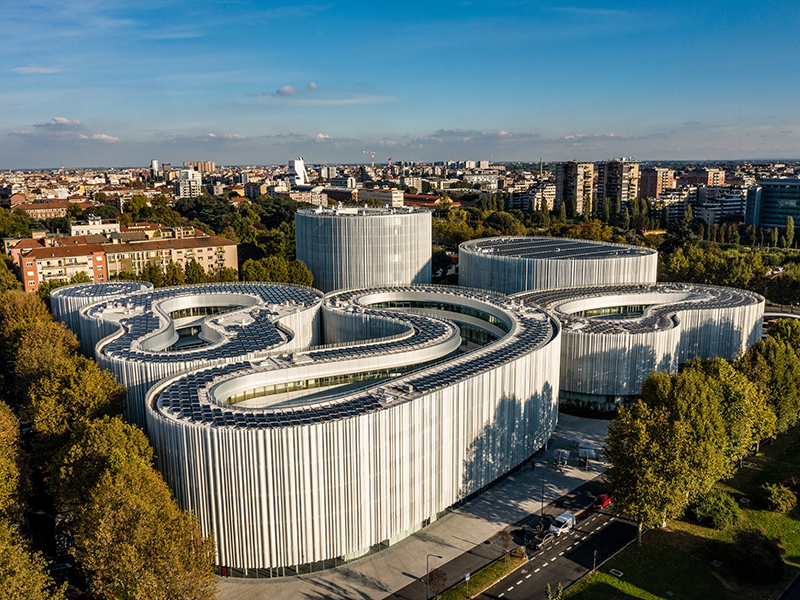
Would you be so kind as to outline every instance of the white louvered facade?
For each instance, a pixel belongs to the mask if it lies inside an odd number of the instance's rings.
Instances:
[[[299,210],[295,216],[296,257],[308,267],[314,277],[313,286],[325,292],[369,286],[424,284],[431,282],[432,222],[430,211],[407,208],[387,209],[326,209]]]
[[[541,237],[497,237],[467,241],[459,246],[459,285],[510,294],[531,290],[613,284],[656,283],[658,252],[647,248],[576,239]]]
[[[691,359],[720,357],[731,360],[755,343],[761,336],[764,298],[757,294],[736,289],[690,284],[657,284],[646,286],[619,286],[568,288],[518,294],[513,297],[553,312],[562,324],[561,381],[561,398],[600,401],[626,400],[639,393],[644,381],[652,370],[676,372],[679,366]]]

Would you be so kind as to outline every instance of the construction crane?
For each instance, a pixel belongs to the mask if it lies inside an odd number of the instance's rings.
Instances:
[[[392,159],[391,157],[387,158],[388,163],[390,170],[392,165],[391,166]]]
[[[371,165],[374,171],[374,163],[376,151],[362,151],[362,153],[371,155]]]

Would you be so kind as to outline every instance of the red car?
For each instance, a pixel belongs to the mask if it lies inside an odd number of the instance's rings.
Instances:
[[[601,510],[608,506],[611,502],[611,497],[606,494],[601,494],[594,500],[592,504],[592,508],[596,510]]]

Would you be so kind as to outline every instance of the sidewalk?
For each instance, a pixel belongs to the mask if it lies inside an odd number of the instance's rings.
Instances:
[[[419,532],[387,549],[344,566],[313,574],[267,580],[218,578],[218,597],[225,600],[257,600],[277,598],[319,600],[330,598],[382,599],[402,591],[405,597],[423,598],[425,591],[421,578],[426,574],[426,558],[428,554],[440,555],[442,559],[430,558],[430,568],[446,565],[450,584],[460,579],[476,565],[487,563],[504,550],[491,539],[500,530],[541,511],[542,476],[544,471],[544,499],[546,505],[559,499],[600,474],[605,467],[593,460],[587,469],[578,469],[573,435],[601,444],[607,429],[607,421],[584,419],[560,414],[558,427],[552,438],[547,451],[540,451],[536,457],[537,464],[553,465],[556,449],[565,448],[573,450],[568,466],[560,471],[539,466],[533,471],[527,466],[477,498],[453,511]]]

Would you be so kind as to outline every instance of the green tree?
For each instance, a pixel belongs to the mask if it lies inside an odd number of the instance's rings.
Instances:
[[[46,571],[47,562],[42,555],[30,551],[27,545],[8,524],[0,522],[0,600],[64,600],[66,584],[59,586],[49,577]]]
[[[287,265],[287,283],[295,284],[297,285],[312,286],[313,282],[313,275],[303,262],[298,260],[292,260]]]
[[[760,340],[739,358],[736,364],[737,368],[765,394],[768,404],[776,416],[776,431],[782,433],[797,422],[800,411],[800,388],[797,384],[800,379],[800,359],[788,343],[769,336],[766,340]]]
[[[794,222],[793,217],[787,215],[786,219],[785,232],[785,236],[788,246],[791,247],[793,243],[795,234],[794,229]]]
[[[145,435],[138,427],[127,423],[118,417],[104,417],[85,422],[77,428],[69,444],[61,448],[51,463],[51,477],[49,481],[53,495],[59,505],[76,513],[88,500],[88,496],[106,471],[127,462],[137,461],[150,466],[153,458],[153,452]]]
[[[774,248],[778,246],[779,233],[777,228],[772,228],[770,232],[771,238],[770,246]]]
[[[7,404],[0,402],[0,520],[19,516],[21,507],[21,486],[23,467],[23,460],[20,453],[19,436],[19,423],[16,417]]]
[[[622,229],[626,230],[630,230],[631,219],[627,207],[623,211],[621,221],[621,225]]]
[[[541,223],[543,227],[548,228],[551,222],[550,217],[550,212],[546,201],[544,198],[541,200],[540,211],[540,215]]]
[[[8,345],[15,348],[20,337],[26,329],[35,323],[51,321],[52,318],[45,304],[35,295],[28,294],[20,290],[8,290],[0,294],[0,305],[3,309],[0,313],[0,338]]]
[[[178,509],[164,481],[156,471],[139,461],[127,461],[105,472],[90,493],[86,504],[78,516],[76,531],[77,554],[84,568],[91,573],[97,594],[109,600],[125,599],[170,600],[177,598],[191,598],[195,600],[212,600],[215,596],[212,540],[201,535],[196,516]]]
[[[41,321],[33,324],[21,334],[18,346],[12,352],[16,373],[17,392],[22,397],[26,397],[32,384],[51,373],[56,369],[71,361],[78,348],[78,342],[76,336],[61,323],[50,321]]]
[[[561,204],[559,210],[559,214],[558,218],[561,223],[566,223],[567,219],[567,209],[566,202],[561,202]]]
[[[164,274],[159,266],[152,262],[148,262],[143,267],[139,275],[139,280],[150,282],[156,287],[164,287]]]
[[[9,257],[3,256],[0,259],[0,292],[8,290],[22,290],[22,284],[11,269],[11,265]]]
[[[205,283],[207,279],[206,273],[202,266],[193,259],[192,259],[187,262],[185,269],[185,275],[186,283],[193,284]]]
[[[70,279],[64,280],[49,280],[41,283],[37,292],[40,298],[49,306],[50,300],[50,295],[52,291],[60,287],[67,285],[83,283],[92,283],[92,279],[86,273],[81,271],[72,276]]]
[[[71,360],[59,365],[46,375],[31,385],[28,392],[28,409],[37,439],[37,448],[45,455],[49,455],[67,441],[76,428],[92,419],[120,413],[125,395],[125,388],[117,383],[113,375],[106,371],[100,370],[95,362],[80,356],[74,356]]]
[[[165,285],[170,286],[182,285],[186,283],[184,271],[181,265],[172,261],[170,261],[166,269],[164,280]]]
[[[652,408],[641,401],[636,401],[631,408],[620,408],[618,415],[609,425],[604,451],[610,465],[606,473],[607,486],[617,510],[631,517],[638,524],[638,542],[641,546],[642,528],[661,526],[668,516],[679,514],[685,507],[686,501],[674,484],[684,478],[689,467],[684,457],[683,441],[686,435],[668,418],[668,412],[663,408]]]

